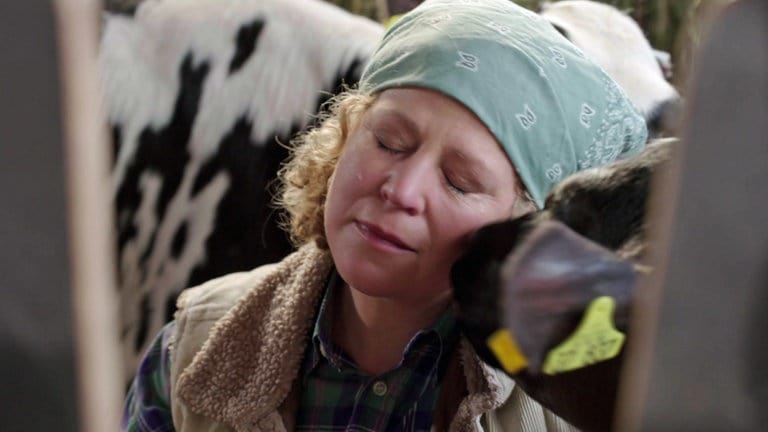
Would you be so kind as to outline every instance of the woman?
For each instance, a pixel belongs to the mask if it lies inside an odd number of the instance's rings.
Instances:
[[[390,29],[365,70],[359,88],[339,97],[321,126],[298,139],[292,158],[282,171],[281,205],[289,211],[291,232],[300,249],[277,264],[219,278],[182,294],[176,319],[162,331],[140,369],[126,403],[123,429],[196,431],[225,430],[571,430],[569,425],[525,395],[508,377],[482,363],[456,329],[449,278],[450,267],[463,251],[466,240],[478,227],[542,206],[547,191],[560,179],[577,170],[638,152],[646,139],[644,121],[616,85],[543,20],[505,0],[429,0],[405,16]]]

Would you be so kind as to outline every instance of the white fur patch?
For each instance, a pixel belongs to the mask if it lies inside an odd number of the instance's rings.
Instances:
[[[583,51],[586,56],[604,69],[619,85],[636,106],[646,117],[665,101],[679,98],[679,94],[666,79],[657,61],[656,54],[637,23],[629,16],[612,6],[588,0],[564,0],[543,5],[541,15],[551,23],[564,29],[573,43]]]

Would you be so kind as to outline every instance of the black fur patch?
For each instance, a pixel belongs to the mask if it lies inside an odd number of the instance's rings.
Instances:
[[[118,157],[122,143],[122,128],[118,125],[113,125],[111,129],[112,134],[111,135],[112,150],[111,159],[111,166],[113,170],[115,168]]]
[[[150,316],[151,312],[150,307],[150,299],[149,294],[144,294],[140,302],[138,326],[135,342],[135,350],[138,351],[142,349],[147,341]]]
[[[322,106],[335,95],[343,91],[346,86],[350,86],[355,84],[359,81],[362,71],[364,60],[356,57],[345,69],[339,69],[335,78],[328,88],[328,91],[320,93],[318,100],[316,112],[319,112]]]
[[[258,18],[250,23],[241,27],[238,31],[236,38],[236,49],[229,66],[229,75],[233,74],[244,65],[254,52],[258,41],[259,36],[264,27],[264,19]]]
[[[647,197],[649,193],[651,170],[648,166],[637,166],[628,171],[621,182],[607,182],[600,184],[582,184],[576,183],[555,201],[551,196],[545,207],[549,209],[552,218],[561,221],[578,233],[613,250],[620,248],[630,237],[640,235],[642,230]]]
[[[178,298],[178,293],[174,294],[171,294],[167,300],[165,306],[165,316],[170,317],[168,321],[173,317],[176,310],[176,305]]]
[[[570,40],[569,33],[562,27],[558,25],[550,23],[555,29],[557,31],[567,39]]]
[[[232,129],[222,140],[215,155],[205,163],[195,181],[193,191],[197,193],[218,175],[222,173],[228,175],[230,186],[216,208],[215,228],[206,241],[205,247],[208,258],[206,262],[193,270],[187,285],[195,285],[212,278],[236,271],[248,270],[260,264],[277,261],[292,250],[287,236],[270,216],[272,212],[270,204],[272,198],[267,187],[274,178],[281,163],[287,156],[287,150],[270,138],[267,142],[257,143],[252,140],[252,122],[244,115],[235,124]]]
[[[104,0],[104,10],[108,12],[118,14],[130,16],[134,15],[138,7],[143,0]]]
[[[181,255],[187,240],[188,230],[188,222],[184,222],[177,230],[173,237],[171,248],[171,254],[173,258],[178,259]]]
[[[192,126],[198,112],[203,85],[209,71],[209,65],[206,61],[194,66],[191,53],[186,55],[179,70],[180,84],[179,94],[175,103],[171,121],[158,131],[148,128],[142,131],[134,159],[126,169],[125,176],[119,186],[116,197],[118,224],[118,250],[122,251],[127,243],[137,235],[138,231],[134,219],[137,210],[143,198],[140,183],[142,175],[148,171],[162,177],[162,186],[155,211],[157,220],[162,220],[171,199],[177,191],[190,156],[187,146],[190,138]],[[141,254],[148,256],[154,245],[154,239]]]

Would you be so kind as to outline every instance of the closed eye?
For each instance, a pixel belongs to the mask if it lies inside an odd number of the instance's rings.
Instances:
[[[399,154],[403,151],[399,149],[391,146],[388,146],[379,136],[375,135],[376,144],[379,149],[385,152],[392,154]]]
[[[444,176],[446,182],[446,186],[453,192],[460,195],[464,194],[469,193],[467,188],[463,184],[463,183],[455,180],[451,180],[451,178],[447,175]]]

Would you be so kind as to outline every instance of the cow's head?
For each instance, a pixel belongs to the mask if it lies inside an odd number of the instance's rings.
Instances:
[[[589,430],[606,430],[611,426],[622,358],[622,354],[554,374],[546,371],[554,348],[559,347],[573,335],[584,319],[585,313],[597,298],[610,298],[613,305],[611,320],[617,330],[626,334],[633,289],[639,273],[648,269],[640,263],[645,246],[645,210],[651,175],[669,159],[674,139],[654,141],[639,155],[607,166],[578,172],[557,185],[548,195],[544,209],[484,227],[475,234],[466,252],[453,266],[451,274],[460,326],[480,357],[490,365],[507,371],[528,394],[576,426]],[[511,370],[489,340],[499,329],[511,332],[517,349],[526,361],[516,370]]]

